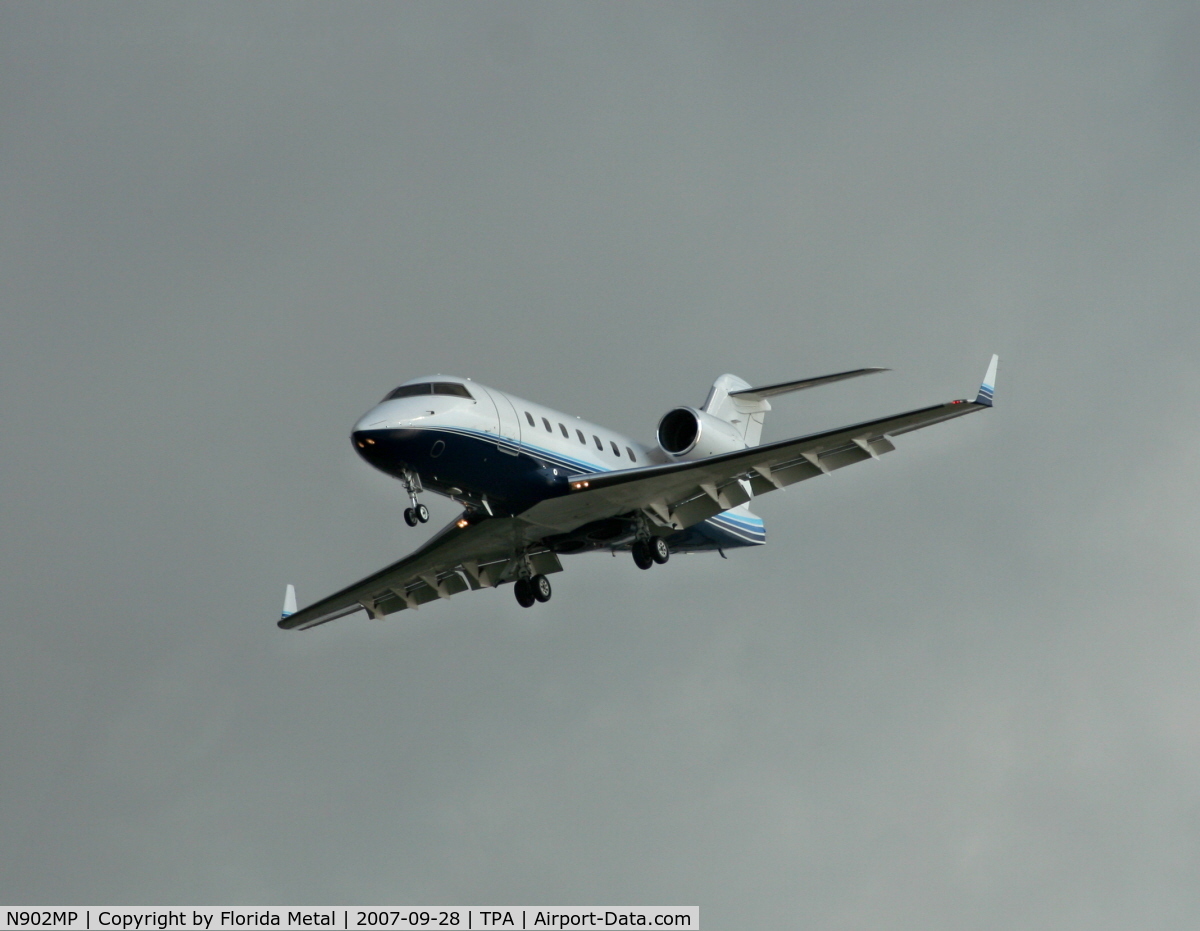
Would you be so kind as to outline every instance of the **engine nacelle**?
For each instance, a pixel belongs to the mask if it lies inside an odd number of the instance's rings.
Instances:
[[[710,414],[690,407],[678,407],[663,416],[657,428],[657,439],[661,449],[675,460],[694,460],[745,448],[746,444],[734,425]]]

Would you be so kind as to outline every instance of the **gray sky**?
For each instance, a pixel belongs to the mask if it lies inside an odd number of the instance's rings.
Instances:
[[[1200,324],[1200,15],[1186,3],[866,3],[701,5],[5,5],[0,8],[0,412],[5,440],[0,465],[0,900],[57,903],[700,904],[705,928],[1192,928],[1200,921],[1200,534],[1196,524]],[[356,460],[346,437],[355,418],[398,382],[433,371],[462,374],[648,439],[659,416],[729,370],[757,384],[874,364],[894,373],[779,400],[765,436],[776,438],[971,394],[993,350],[1002,356],[996,411],[902,438],[896,454],[763,499],[769,546],[638,573],[628,558],[573,557],[550,605],[523,612],[507,592],[469,595],[379,624],[355,617],[303,635],[275,629],[286,581],[306,603],[397,558],[431,532],[403,526],[401,488]],[[454,514],[433,499],[434,527]]]

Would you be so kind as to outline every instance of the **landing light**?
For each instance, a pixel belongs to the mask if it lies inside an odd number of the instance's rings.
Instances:
[[[464,517],[456,520],[456,526],[461,529],[469,526],[469,520]]]
[[[370,445],[375,445],[375,443],[374,439],[368,438],[365,442]]]
[[[580,490],[589,487],[589,481],[580,481],[578,482],[572,482],[571,486],[573,490]]]

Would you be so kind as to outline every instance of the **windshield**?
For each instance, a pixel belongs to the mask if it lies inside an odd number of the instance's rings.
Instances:
[[[474,398],[464,385],[457,383],[435,382],[433,383],[422,383],[399,386],[385,396],[384,401],[407,397],[423,395],[436,395],[460,397],[471,399]]]

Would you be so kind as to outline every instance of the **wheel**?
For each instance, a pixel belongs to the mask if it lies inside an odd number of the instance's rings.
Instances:
[[[410,507],[405,509],[403,517],[406,523],[411,527],[415,527],[418,522],[418,518],[414,509]]]
[[[551,584],[545,575],[539,574],[534,576],[529,580],[530,586],[533,596],[537,601],[545,603],[549,601],[552,593]]]
[[[642,570],[649,569],[653,564],[653,559],[648,546],[644,541],[638,540],[632,544],[631,550],[635,564]]]
[[[649,550],[652,560],[660,565],[666,563],[670,556],[670,551],[669,546],[665,538],[658,536],[650,538],[649,545]]]
[[[514,592],[517,602],[523,607],[527,608],[532,606],[535,602],[535,595],[529,579],[520,578],[514,584]]]
[[[415,509],[415,514],[418,521],[422,523],[428,522],[430,518],[430,513],[428,508],[423,504],[418,504]]]

